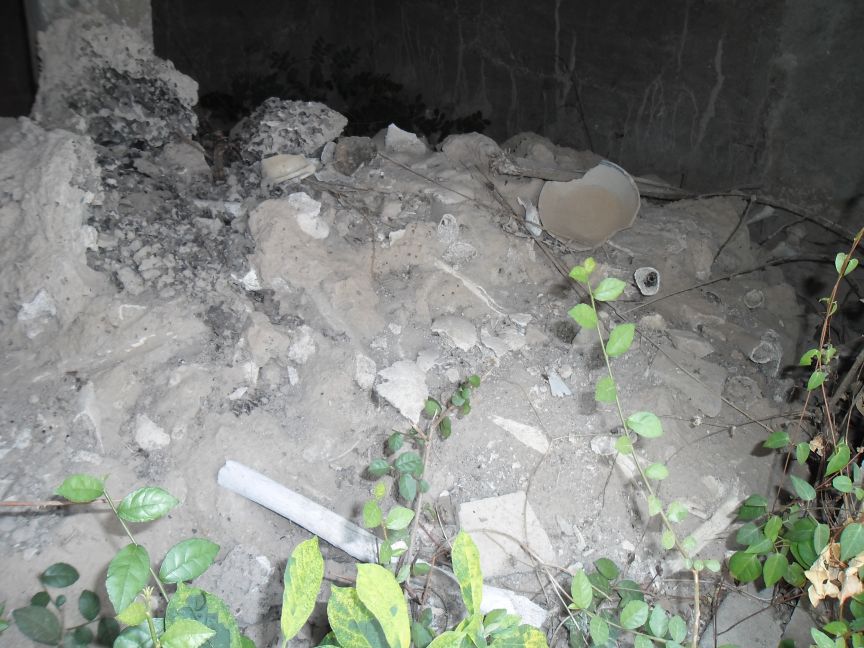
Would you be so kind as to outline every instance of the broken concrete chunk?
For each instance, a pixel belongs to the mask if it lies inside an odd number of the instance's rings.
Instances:
[[[386,131],[385,138],[385,148],[388,152],[397,153],[406,153],[416,155],[425,155],[427,151],[427,147],[414,133],[410,133],[399,128],[395,124],[390,124]]]
[[[475,327],[473,323],[466,319],[461,317],[448,315],[437,318],[432,325],[432,331],[445,336],[453,345],[463,351],[469,351],[477,345],[477,335]]]
[[[313,199],[304,192],[298,192],[290,195],[286,201],[287,208],[292,211],[298,225],[303,232],[312,238],[317,239],[325,239],[329,234],[329,225],[320,217],[321,203]]]
[[[555,370],[547,370],[547,377],[549,384],[551,393],[553,397],[561,398],[569,396],[572,396],[572,392]]]
[[[690,354],[698,358],[702,358],[714,352],[714,347],[705,339],[695,333],[683,330],[669,330],[668,332],[673,345],[677,349]]]
[[[303,364],[316,352],[316,346],[313,335],[314,331],[308,325],[302,325],[294,332],[292,342],[288,352],[289,359],[299,364]]]
[[[371,389],[374,384],[377,368],[375,361],[371,358],[358,352],[355,356],[355,363],[354,380],[358,386],[365,390]]]
[[[171,437],[145,414],[139,414],[136,419],[134,435],[134,439],[136,443],[142,450],[149,451],[161,450],[169,445],[171,441]]]
[[[540,453],[545,454],[549,448],[549,442],[544,433],[538,428],[513,420],[504,418],[493,414],[490,418],[495,424],[511,434],[520,442]]]
[[[262,184],[267,186],[296,179],[298,180],[312,175],[316,169],[314,162],[301,155],[285,154],[278,154],[261,160]]]
[[[376,393],[390,403],[404,416],[415,424],[419,421],[420,415],[428,397],[428,389],[426,383],[426,375],[415,362],[404,360],[395,363],[377,373],[384,382],[378,384],[375,388]]]
[[[241,158],[249,164],[277,154],[291,154],[317,157],[324,145],[338,137],[347,124],[347,118],[321,103],[284,100],[274,97],[266,100],[250,115],[237,124],[231,132],[231,139],[239,145]]]
[[[362,166],[372,160],[376,154],[375,146],[369,137],[342,137],[335,143],[331,163],[335,170],[344,175],[350,176]]]
[[[547,534],[526,498],[525,491],[518,491],[510,494],[464,503],[459,508],[459,519],[462,530],[470,533],[479,551],[482,574],[487,578],[534,570],[535,566],[533,561],[511,537],[518,538],[521,543],[527,546],[543,560],[550,562],[554,561],[555,553]]]

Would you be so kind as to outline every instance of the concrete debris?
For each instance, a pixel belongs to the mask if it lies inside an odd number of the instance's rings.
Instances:
[[[81,13],[54,21],[38,38],[40,66],[39,88],[33,110],[33,118],[45,128],[61,128],[89,135],[97,144],[109,146],[137,142],[151,148],[160,147],[178,136],[191,139],[197,131],[197,118],[192,108],[197,102],[198,83],[176,70],[171,63],[153,56],[153,47],[134,30],[118,24],[105,24],[96,17]]]
[[[518,491],[505,495],[466,502],[459,507],[459,520],[462,530],[470,533],[478,548],[480,556],[481,570],[485,577],[490,578],[516,573],[533,571],[536,567],[534,561],[518,543],[522,543],[543,560],[549,562],[554,562],[555,553],[545,529],[527,501],[525,491]]]
[[[444,336],[455,347],[465,352],[469,351],[477,345],[477,335],[475,325],[465,318],[449,315],[437,318],[432,325],[432,331]]]
[[[330,163],[337,172],[346,176],[351,176],[359,169],[373,160],[377,153],[373,141],[367,137],[341,137],[336,141]]]
[[[231,139],[239,148],[242,159],[251,164],[271,156],[281,154],[302,155],[317,158],[325,144],[337,138],[347,124],[347,118],[321,103],[284,100],[273,97],[265,101],[231,130]]]
[[[549,448],[549,442],[544,433],[539,429],[535,427],[496,415],[492,415],[490,418],[495,424],[514,436],[517,440],[541,454],[545,454]]]
[[[377,372],[382,381],[375,386],[375,392],[396,408],[402,415],[413,423],[418,423],[422,410],[429,395],[426,383],[426,375],[415,362],[403,360]]]
[[[667,331],[673,345],[676,349],[689,354],[697,358],[703,358],[714,352],[715,348],[706,340],[697,334],[692,332],[677,329]]]
[[[142,450],[150,452],[163,449],[171,443],[171,437],[159,426],[145,414],[139,414],[135,422],[134,439],[136,443]]]
[[[555,370],[547,370],[547,377],[551,393],[553,397],[560,398],[572,396],[572,392],[564,381]]]
[[[403,153],[418,156],[424,155],[428,150],[425,144],[418,138],[416,134],[407,132],[399,128],[395,124],[390,124],[386,130],[384,138],[385,150],[390,153]]]
[[[261,160],[262,183],[267,186],[289,181],[302,179],[311,175],[317,170],[313,161],[301,155],[278,154]]]

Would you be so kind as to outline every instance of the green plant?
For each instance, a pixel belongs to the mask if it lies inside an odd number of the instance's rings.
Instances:
[[[791,493],[784,499],[777,498],[770,506],[765,496],[753,495],[745,500],[738,511],[738,519],[744,522],[736,534],[736,542],[744,548],[732,554],[729,564],[730,574],[740,582],[751,582],[761,579],[768,588],[785,583],[792,591],[787,598],[796,598],[805,587],[813,607],[826,603],[829,621],[819,628],[811,628],[811,637],[817,647],[864,646],[864,587],[861,570],[864,565],[864,526],[861,522],[864,487],[862,480],[862,437],[853,421],[863,392],[855,374],[860,368],[863,354],[833,391],[828,389],[838,371],[838,352],[832,341],[832,319],[838,311],[838,296],[843,281],[859,264],[853,256],[864,234],[862,229],[857,234],[849,251],[837,253],[834,262],[836,273],[831,294],[819,300],[825,305],[818,345],[802,354],[800,366],[811,368],[806,381],[806,398],[796,425],[770,432],[762,446],[784,454],[787,470],[794,461],[810,470],[810,480],[788,473]],[[811,399],[817,401],[817,407],[810,408]]]
[[[327,616],[331,630],[319,645],[347,648],[409,648],[412,642],[418,648],[454,648],[466,646],[497,648],[521,647],[530,648],[545,648],[547,644],[543,633],[503,610],[494,610],[484,615],[481,611],[482,590],[483,586],[478,551],[469,535],[460,532],[453,542],[451,554],[454,573],[458,581],[467,616],[453,628],[442,632],[436,636],[430,627],[428,613],[424,622],[412,622],[402,589],[391,571],[377,564],[358,564],[356,587],[332,587],[327,605]],[[321,585],[323,574],[323,559],[318,548],[317,538],[299,544],[293,552],[286,568],[284,578],[285,585],[281,618],[283,646],[298,633],[311,614]]]
[[[412,509],[396,505],[385,514],[380,506],[388,491],[384,482],[378,480],[373,489],[373,497],[364,504],[362,516],[364,527],[372,529],[379,528],[383,539],[379,549],[379,563],[388,567],[394,558],[401,558],[397,570],[397,580],[401,583],[407,579],[413,561],[410,555],[412,531],[422,502],[421,497],[430,487],[423,477],[427,461],[429,448],[436,432],[441,439],[448,439],[452,433],[452,419],[454,415],[461,417],[471,412],[471,392],[481,384],[481,377],[472,375],[460,384],[444,405],[436,399],[428,398],[423,411],[428,423],[423,427],[416,424],[406,432],[394,432],[388,438],[386,444],[386,456],[373,460],[367,468],[367,473],[372,477],[378,479],[388,475],[393,477],[397,486],[398,497]]]
[[[105,479],[84,474],[67,477],[56,493],[77,505],[103,500],[110,507],[130,541],[110,560],[105,586],[117,618],[102,617],[95,635],[88,626],[99,614],[101,603],[95,593],[85,590],[79,598],[78,609],[87,622],[64,631],[58,617],[47,608],[50,603],[59,613],[66,600],[62,594],[52,598],[46,590],[34,596],[29,606],[14,610],[12,614],[16,627],[31,640],[47,645],[86,646],[93,642],[118,648],[196,648],[200,646],[235,648],[248,648],[253,642],[241,636],[236,621],[223,601],[214,595],[186,584],[203,573],[212,564],[220,546],[203,538],[191,538],[175,544],[164,557],[157,573],[154,569],[147,549],[137,542],[128,524],[156,521],[164,516],[178,504],[178,500],[161,488],[147,487],[135,490],[118,502],[105,490]],[[45,587],[66,587],[78,580],[77,570],[64,563],[58,563],[48,568],[39,578]],[[163,616],[153,615],[160,596],[165,606]],[[166,589],[173,585],[177,588],[171,596]],[[127,626],[122,632],[117,621]]]
[[[658,494],[655,484],[669,476],[668,468],[660,462],[646,463],[635,450],[638,440],[660,438],[663,433],[661,421],[654,413],[643,411],[625,414],[612,366],[613,361],[628,351],[634,339],[635,325],[631,323],[618,323],[605,335],[597,304],[615,301],[625,289],[624,281],[611,277],[604,278],[592,287],[592,276],[597,264],[590,256],[580,265],[573,268],[569,274],[585,291],[588,299],[570,309],[569,314],[581,327],[596,330],[606,371],[595,386],[595,398],[598,402],[612,404],[619,418],[621,432],[615,445],[617,451],[632,461],[645,497],[649,516],[659,518],[662,527],[661,544],[665,550],[676,549],[693,576],[695,586],[691,641],[693,648],[697,645],[700,610],[699,575],[704,568],[717,573],[721,566],[718,560],[697,558],[694,554],[696,542],[691,536],[680,537],[676,527],[687,515],[687,509],[680,501],[672,501],[665,507]],[[637,648],[652,646],[656,641],[670,647],[682,645],[688,635],[686,626],[679,616],[667,621],[663,609],[646,603],[639,588],[631,581],[616,581],[619,569],[610,560],[602,559],[591,574],[580,568],[572,577],[569,608],[576,613],[570,625],[571,641],[576,646],[585,645],[589,635],[593,645],[608,645],[620,631],[630,633]]]

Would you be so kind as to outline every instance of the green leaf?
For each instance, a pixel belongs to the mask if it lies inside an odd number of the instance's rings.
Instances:
[[[381,525],[383,518],[381,509],[377,501],[375,499],[366,501],[363,507],[362,514],[363,526],[366,528],[375,528]]]
[[[480,615],[483,583],[478,550],[470,536],[464,532],[460,532],[456,537],[452,547],[451,555],[454,574],[459,582],[462,598],[469,615]]]
[[[208,641],[216,634],[214,630],[195,620],[191,619],[182,618],[167,626],[165,633],[159,638],[163,648],[198,648]]]
[[[730,572],[735,579],[744,583],[755,581],[762,574],[762,566],[757,554],[739,551],[734,553],[729,562],[729,566]]]
[[[240,639],[241,641],[239,648],[256,648],[255,643],[250,639],[243,634]]]
[[[379,458],[372,461],[367,468],[367,471],[371,477],[376,478],[382,477],[388,473],[390,469],[390,466],[386,459]]]
[[[751,522],[748,522],[740,527],[736,535],[736,543],[746,546],[750,546],[765,537],[765,535],[758,526]]]
[[[626,421],[627,427],[640,436],[651,439],[660,437],[663,434],[662,425],[658,417],[654,414],[650,412],[637,412],[628,417]]]
[[[117,515],[122,519],[128,522],[147,522],[156,520],[164,516],[180,502],[163,489],[156,487],[146,487],[138,489],[126,496],[117,509]]]
[[[46,569],[39,577],[40,582],[47,587],[65,588],[73,584],[79,579],[79,574],[74,567],[66,563],[54,563]]]
[[[840,547],[841,545],[840,559],[844,562],[848,562],[850,558],[856,557],[864,551],[864,525],[857,523],[847,525],[843,530],[840,537]]]
[[[405,507],[399,506],[395,506],[388,512],[383,525],[389,530],[399,530],[406,529],[414,518],[414,511]]]
[[[603,302],[613,301],[621,295],[626,287],[625,283],[618,278],[607,277],[598,284],[593,293],[595,300]]]
[[[580,283],[585,284],[587,283],[590,275],[590,272],[585,268],[581,266],[575,266],[570,270],[569,276]]]
[[[451,436],[452,432],[452,425],[450,417],[444,417],[439,424],[439,432],[441,436],[445,440]]]
[[[97,640],[102,646],[109,645],[115,648],[153,648],[153,644],[149,630],[148,625],[145,623],[138,626],[127,628],[120,633],[118,628],[119,634],[113,642],[109,643],[99,639],[99,634],[97,631]],[[164,621],[160,618],[153,619],[157,634],[164,633]],[[101,621],[106,620],[115,621],[110,618],[103,618],[100,622],[101,628]]]
[[[618,568],[614,562],[608,558],[602,557],[595,561],[594,564],[595,568],[606,578],[611,581],[617,578],[620,572]]]
[[[796,455],[796,460],[800,465],[804,465],[809,457],[810,451],[809,444],[805,442],[800,442],[802,443],[797,444],[795,453]]]
[[[398,452],[403,446],[404,444],[404,434],[400,432],[394,432],[388,437],[387,442],[387,447],[390,454]]]
[[[58,609],[65,605],[67,598],[65,595],[61,594],[56,597],[55,601],[55,605]]]
[[[165,583],[174,583],[193,580],[205,572],[212,564],[220,549],[219,545],[203,538],[192,538],[180,542],[173,546],[167,553],[160,567],[159,576],[160,580]]]
[[[814,627],[810,627],[811,636],[818,648],[836,648],[834,641],[830,637]]]
[[[81,592],[78,601],[78,608],[81,615],[84,618],[88,621],[92,621],[96,619],[101,609],[101,602],[99,596],[94,592],[86,589]]]
[[[437,637],[429,644],[427,648],[461,648],[467,637],[466,633],[463,631],[446,631]]]
[[[410,451],[401,454],[394,460],[394,466],[399,473],[406,474],[410,474],[416,477],[421,477],[423,470],[423,461],[419,454]]]
[[[284,587],[280,623],[283,639],[287,641],[295,636],[306,622],[313,610],[323,577],[324,567],[323,559],[319,549],[317,536],[299,544],[293,551],[286,566],[283,578]]]
[[[616,441],[614,445],[616,451],[624,455],[628,455],[632,454],[634,449],[632,439],[626,434],[619,437]]]
[[[669,471],[667,467],[660,463],[654,463],[645,468],[645,474],[649,479],[660,480],[666,479],[669,475]]]
[[[114,646],[114,643],[120,632],[120,627],[118,622],[114,618],[102,616],[97,625],[96,640],[97,644],[103,646],[112,646],[115,648],[124,648],[121,646]],[[157,627],[157,631],[161,631],[162,625],[162,619],[157,618],[153,620]]]
[[[802,355],[799,361],[799,366],[809,366],[813,363],[814,359],[821,357],[820,349],[812,348],[806,352]]]
[[[327,614],[330,625],[338,640],[340,646],[344,648],[389,648],[384,632],[380,624],[360,600],[355,589],[331,586],[331,594],[327,606]]]
[[[93,641],[94,637],[92,630],[88,627],[84,626],[79,626],[72,631],[72,637],[75,643],[79,644],[81,646],[87,646]]]
[[[16,626],[25,636],[35,642],[54,646],[60,642],[62,634],[61,626],[57,616],[42,606],[30,606],[16,609],[12,611],[12,616]]]
[[[625,629],[634,630],[645,624],[648,619],[650,610],[648,605],[644,601],[634,600],[627,603],[620,614],[620,623]]]
[[[836,356],[837,350],[834,346],[829,343],[826,347],[824,353],[824,361],[826,364],[830,363],[832,359]]]
[[[844,475],[837,475],[832,481],[832,486],[838,491],[844,493],[851,493],[854,487],[852,481],[848,476]]]
[[[827,375],[825,371],[817,370],[812,373],[808,380],[806,387],[808,391],[812,391],[816,389],[821,386],[824,382]]]
[[[662,501],[657,497],[653,495],[649,495],[647,498],[648,508],[648,513],[650,517],[652,517],[658,514],[662,511]]]
[[[661,536],[661,546],[666,550],[671,550],[675,545],[675,534],[668,529],[664,529],[664,530]]]
[[[417,488],[418,482],[411,474],[403,473],[399,475],[398,484],[398,490],[399,494],[405,501],[409,503],[413,502],[417,494]]]
[[[718,560],[714,559],[706,559],[704,563],[705,568],[714,573],[719,573],[721,569],[721,564]]]
[[[597,323],[597,317],[595,312],[589,304],[581,303],[575,306],[568,311],[569,316],[579,324],[583,328],[592,329],[596,327]]]
[[[764,447],[768,449],[777,449],[786,447],[790,442],[790,438],[788,432],[784,431],[776,431],[771,434],[763,444]]]
[[[845,621],[841,620],[835,620],[828,623],[823,626],[823,630],[827,633],[837,636],[843,635],[849,632],[849,625]]]
[[[634,648],[654,648],[654,644],[652,640],[647,637],[643,635],[636,635],[634,638]]]
[[[669,634],[673,641],[679,643],[683,642],[687,634],[687,627],[685,622],[682,617],[675,615],[670,619],[668,628]]]
[[[629,349],[632,344],[635,332],[635,325],[631,323],[625,323],[617,326],[611,331],[609,338],[606,344],[606,352],[609,357],[614,358],[623,354]]]
[[[817,554],[821,552],[828,543],[830,536],[830,527],[826,524],[817,524],[814,530],[813,537],[813,548]]]
[[[669,624],[669,620],[664,609],[661,605],[655,605],[649,617],[648,623],[648,627],[652,635],[659,637],[665,637]]]
[[[847,255],[840,251],[835,258],[835,267],[839,275],[843,271],[841,276],[846,276],[856,268],[859,262],[856,258],[849,258],[848,263],[847,260]],[[842,266],[845,261],[847,263],[846,268],[842,270]]]
[[[764,527],[764,535],[772,541],[776,541],[782,526],[782,519],[776,515],[772,515],[767,521]]]
[[[617,395],[616,385],[614,380],[610,375],[605,375],[599,379],[595,388],[595,400],[602,402],[612,403],[616,401]]]
[[[797,563],[790,563],[788,566],[784,579],[786,582],[795,587],[803,587],[806,581],[803,567]]]
[[[72,502],[79,503],[89,503],[103,496],[104,494],[104,480],[85,474],[77,474],[69,477],[61,484],[55,492],[61,496]]]
[[[441,406],[439,402],[432,398],[428,398],[425,403],[424,408],[424,413],[431,418],[438,414],[441,410]]]
[[[166,609],[165,617],[166,627],[170,626],[180,619],[192,619],[201,623],[215,632],[215,636],[209,640],[208,648],[238,648],[240,643],[240,633],[237,622],[228,606],[216,595],[180,582]]]
[[[117,613],[121,612],[129,606],[147,583],[149,576],[149,555],[144,547],[136,544],[128,544],[118,552],[109,564],[106,585],[108,596]]]
[[[417,488],[420,493],[424,493],[428,492],[430,488],[430,483],[422,479],[417,482]]]
[[[601,646],[607,643],[609,639],[609,627],[607,622],[599,614],[592,617],[589,624],[589,630],[593,645]]]
[[[410,641],[410,622],[407,605],[402,590],[390,571],[381,566],[372,564],[360,564],[357,568],[358,572],[356,589],[359,599],[378,621],[391,648],[408,648]]]
[[[788,568],[788,560],[783,554],[775,553],[766,558],[763,568],[763,577],[766,587],[772,587],[785,576]]]
[[[689,510],[683,504],[678,501],[673,501],[667,509],[666,515],[670,522],[675,523],[681,522],[686,516]]]
[[[148,609],[144,602],[140,600],[136,600],[131,604],[127,608],[116,615],[117,620],[126,625],[136,626],[146,622]]]
[[[593,590],[590,582],[584,570],[579,568],[573,576],[571,582],[571,593],[572,603],[571,608],[579,610],[587,609],[590,606],[593,599]]]
[[[789,475],[791,481],[794,489],[799,498],[805,501],[812,501],[816,496],[816,492],[812,485],[806,481],[794,475]]]
[[[825,475],[828,476],[841,470],[847,466],[851,457],[850,447],[843,442],[836,447],[834,452],[830,456],[826,468]]]
[[[457,390],[450,398],[450,403],[457,407],[462,407],[465,403],[465,399],[461,392]]]

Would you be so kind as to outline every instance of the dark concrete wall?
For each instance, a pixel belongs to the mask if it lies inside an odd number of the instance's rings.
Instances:
[[[9,0],[0,3],[0,116],[16,117],[29,114],[35,97],[35,86],[32,73],[28,36],[23,0]]]
[[[153,0],[154,36],[157,51],[200,82],[202,94],[212,90],[231,92],[232,87],[258,91],[289,68],[303,77],[315,39],[359,48],[358,66],[389,73],[411,94],[421,92],[429,104],[466,113],[479,110],[492,122],[486,132],[499,140],[526,129],[541,133],[561,144],[592,149],[639,174],[654,173],[696,190],[760,184],[765,191],[832,208],[862,189],[864,154],[862,134],[864,3],[853,0],[542,0],[366,0],[350,3],[331,0],[261,0],[242,4],[229,0],[179,3]],[[274,64],[273,52],[291,53]],[[261,81],[268,69],[272,79]]]

